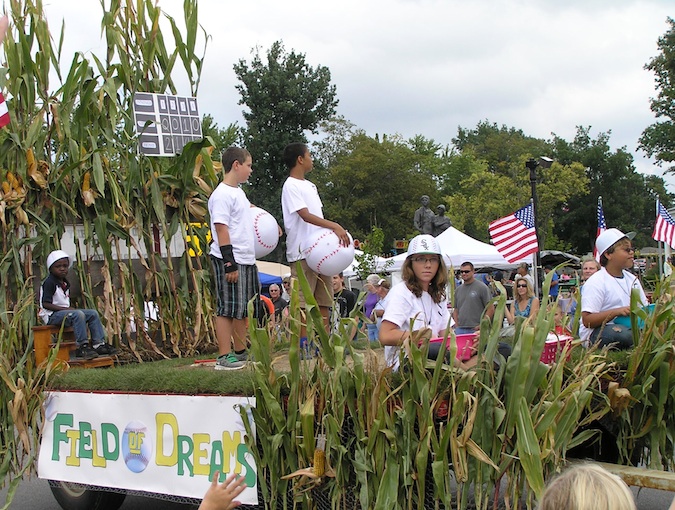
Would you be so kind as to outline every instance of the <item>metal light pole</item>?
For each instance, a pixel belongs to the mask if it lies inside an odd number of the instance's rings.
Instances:
[[[532,157],[526,161],[525,165],[529,172],[529,176],[531,188],[531,195],[533,215],[533,219],[538,248],[535,257],[534,271],[535,289],[535,294],[538,295],[541,284],[541,278],[540,276],[543,272],[541,266],[541,242],[538,230],[537,216],[538,202],[536,189],[537,181],[537,173],[536,171],[538,167],[549,168],[553,162],[553,159],[542,156],[536,159]]]

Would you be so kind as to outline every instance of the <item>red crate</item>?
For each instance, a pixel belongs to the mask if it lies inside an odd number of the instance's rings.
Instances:
[[[573,337],[568,335],[557,335],[554,333],[550,333],[546,341],[540,360],[542,362],[548,364],[555,362],[566,345],[573,341]],[[567,359],[569,359],[570,353],[568,350]]]

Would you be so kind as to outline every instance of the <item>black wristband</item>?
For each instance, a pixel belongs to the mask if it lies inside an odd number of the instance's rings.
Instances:
[[[221,253],[223,260],[225,269],[225,273],[230,273],[238,270],[238,269],[233,253],[233,248],[231,244],[229,245],[220,246]]]

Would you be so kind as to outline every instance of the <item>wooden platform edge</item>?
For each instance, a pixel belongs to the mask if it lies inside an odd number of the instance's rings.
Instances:
[[[601,462],[594,462],[610,472],[622,478],[627,485],[641,487],[670,491],[675,493],[675,472],[657,470],[639,467],[627,466]]]

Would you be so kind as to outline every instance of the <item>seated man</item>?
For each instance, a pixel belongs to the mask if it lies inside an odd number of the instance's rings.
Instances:
[[[66,278],[71,264],[71,260],[68,254],[60,249],[50,253],[47,258],[47,266],[50,274],[41,285],[40,294],[40,309],[39,314],[44,323],[48,325],[59,326],[63,323],[66,327],[73,327],[77,348],[74,353],[76,359],[92,359],[102,355],[112,355],[117,353],[117,349],[105,342],[105,331],[101,323],[98,311],[91,309],[78,309],[70,307],[70,284]],[[91,347],[89,343],[89,334],[91,334]]]

